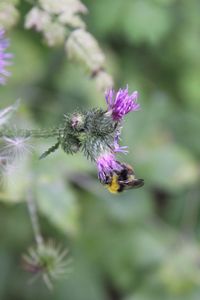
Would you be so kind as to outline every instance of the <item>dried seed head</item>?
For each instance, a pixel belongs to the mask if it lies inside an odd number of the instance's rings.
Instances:
[[[68,250],[63,250],[61,246],[57,245],[52,239],[44,244],[30,248],[27,253],[23,255],[22,260],[23,265],[25,270],[33,274],[38,277],[41,277],[44,281],[48,288],[52,289],[54,281],[71,273],[72,271],[72,258],[68,256]]]

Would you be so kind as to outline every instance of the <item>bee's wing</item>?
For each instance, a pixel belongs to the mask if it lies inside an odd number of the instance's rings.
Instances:
[[[144,184],[144,180],[142,179],[134,179],[125,183],[124,184],[124,188],[126,189],[139,188],[143,186]]]

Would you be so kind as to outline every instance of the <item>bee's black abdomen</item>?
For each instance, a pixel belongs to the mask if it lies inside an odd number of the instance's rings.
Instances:
[[[119,185],[119,187],[117,191],[117,192],[121,193],[120,192],[124,191],[124,185],[120,184],[122,185]]]

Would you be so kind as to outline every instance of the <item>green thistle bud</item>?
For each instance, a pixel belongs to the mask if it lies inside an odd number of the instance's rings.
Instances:
[[[88,111],[86,115],[85,125],[85,129],[89,135],[90,134],[93,135],[97,137],[102,136],[106,136],[104,135],[110,134],[114,132],[117,126],[117,123],[113,121],[110,115],[106,113],[107,112],[101,109],[93,109],[89,111]]]
[[[64,121],[65,119],[64,127],[64,131],[68,131],[66,132],[77,134],[75,133],[80,132],[84,130],[85,118],[85,114],[81,112],[77,111],[71,114],[65,115],[64,116]]]

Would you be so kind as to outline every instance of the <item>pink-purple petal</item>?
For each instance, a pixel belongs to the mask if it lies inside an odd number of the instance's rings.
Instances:
[[[101,155],[100,155],[97,160],[96,163],[97,163],[98,175],[99,178],[102,183],[105,183],[108,176],[112,174],[113,172],[120,171],[122,167],[121,166],[121,165],[116,159],[114,154],[112,153],[105,153]]]
[[[115,91],[111,89],[106,91],[106,92],[105,96],[108,107],[108,111],[111,111],[112,115],[114,121],[119,121],[129,112],[138,110],[141,106],[137,103],[138,93],[139,92],[135,91],[129,95],[128,91],[128,87],[124,88],[126,89],[119,89],[116,94]]]

